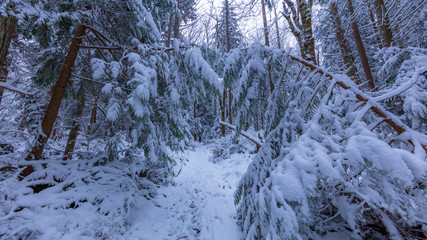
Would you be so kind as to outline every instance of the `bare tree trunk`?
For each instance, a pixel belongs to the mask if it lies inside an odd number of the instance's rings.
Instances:
[[[35,144],[32,149],[30,153],[27,155],[26,160],[36,160],[40,159],[44,149],[46,143],[52,131],[53,126],[56,119],[67,84],[70,76],[80,47],[78,46],[82,43],[82,38],[85,34],[86,29],[84,25],[79,25],[75,33],[73,38],[66,58],[57,81],[53,92],[52,97],[47,108],[41,124],[42,131],[37,137]],[[21,172],[20,177],[24,177],[33,172],[32,166],[25,166],[26,168]]]
[[[179,13],[175,13],[174,30],[174,37],[175,39],[179,39],[180,33],[180,18]],[[177,7],[179,12],[180,6],[180,0],[177,0],[178,7],[177,5]]]
[[[76,112],[74,118],[72,122],[72,127],[69,134],[65,151],[64,155],[63,160],[67,160],[72,158],[72,155],[74,150],[77,137],[80,126],[80,122],[84,107],[84,102],[78,102],[77,105]]]
[[[217,103],[215,95],[213,100],[214,102],[214,115],[216,119],[217,113]]]
[[[224,122],[225,122],[225,104],[226,92],[224,89],[223,94],[223,101],[220,100],[222,99],[219,99],[221,107],[221,121]],[[221,132],[222,136],[225,136],[225,127],[223,124],[221,127]]]
[[[265,5],[265,0],[261,0],[262,13],[263,17],[264,34],[265,40],[265,44],[266,46],[270,46],[269,37],[269,32],[267,19]],[[268,70],[269,78],[270,90],[271,94],[273,93],[274,89],[274,84],[271,77],[271,67],[269,63],[268,66]],[[277,25],[277,22],[276,23]]]
[[[277,46],[280,50],[281,46],[280,35],[278,23],[278,18],[276,6],[276,3],[275,2],[273,7],[274,7],[275,22],[276,34],[277,42]]]
[[[197,118],[196,111],[197,107],[197,103],[196,99],[193,103],[193,116],[195,123],[196,121],[196,116]],[[197,126],[195,126],[194,129],[194,135],[193,133],[194,141],[198,140],[197,139]]]
[[[258,114],[256,114],[255,122],[255,126],[253,127],[255,127],[255,131],[258,131],[259,129]]]
[[[391,29],[389,22],[389,20],[386,14],[386,10],[385,5],[383,0],[375,0],[374,2],[376,15],[377,17],[377,22],[380,29],[382,44],[383,47],[389,47],[392,45],[392,41],[393,37]]]
[[[268,66],[268,73],[270,88],[270,94],[273,94],[273,92],[275,88],[274,81],[273,83],[271,72],[271,66],[269,61]]]
[[[97,108],[98,110],[97,101],[95,98],[95,101],[91,111],[91,115],[90,122],[88,128],[87,134],[89,135],[91,132],[92,126],[95,122],[96,124]]]
[[[315,40],[312,31],[312,10],[313,0],[300,0],[296,1],[296,5],[292,0],[284,0],[284,10],[283,15],[287,21],[290,27],[291,31],[296,38],[299,45],[302,58],[306,60],[311,61],[316,64]]]
[[[171,12],[169,20],[168,29],[167,39],[166,43],[166,47],[170,47],[171,43],[172,29],[173,16],[172,12]]]
[[[263,17],[264,32],[265,40],[265,44],[266,46],[270,46],[269,37],[269,33],[267,19],[265,5],[265,0],[261,0],[262,13]]]
[[[226,16],[226,20],[225,18],[226,22],[226,50],[228,53],[231,49],[230,37],[229,20],[229,4],[228,0],[225,0]]]
[[[261,129],[264,129],[264,115],[262,111],[260,115],[261,115]]]
[[[337,4],[335,1],[331,1],[330,4],[330,11],[332,18],[332,20],[334,24],[336,35],[337,40],[340,47],[341,53],[346,71],[346,74],[358,84],[360,84],[360,80],[357,74],[357,70],[355,65],[355,61],[351,52],[348,47],[348,43],[345,37],[345,33],[342,27],[341,19],[339,15]]]
[[[373,28],[376,34],[375,33],[376,41],[377,41],[379,45],[379,49],[382,49],[383,47],[381,41],[379,28],[378,30],[378,23],[377,23],[375,18],[374,15],[372,8],[372,4],[369,4],[369,12],[372,25],[373,23]]]
[[[17,21],[16,17],[10,15],[6,16],[0,15],[0,82],[6,82],[6,81],[8,74],[8,69],[10,65],[10,61],[8,61],[7,56],[10,44],[13,37],[15,33]],[[3,88],[0,88],[0,105],[1,103],[4,90]]]
[[[312,30],[312,0],[308,0],[307,2],[305,1],[296,1],[301,3],[299,9],[301,17],[303,35],[302,38],[304,47],[303,48],[305,51],[306,59],[316,64],[315,41]]]
[[[233,98],[232,91],[231,86],[230,86],[228,91],[229,107],[229,123],[232,124],[233,124],[231,111],[232,107],[231,109],[232,103],[232,96]]]
[[[217,18],[215,27],[216,29],[216,39],[219,39],[219,22]],[[220,46],[220,41],[217,41],[217,47],[219,50]],[[224,128],[225,130],[225,127]]]
[[[350,14],[353,33],[359,55],[361,59],[362,66],[367,80],[368,81],[368,85],[372,92],[375,88],[375,86],[371,70],[363,43],[360,34],[359,29],[357,23],[355,19],[354,11],[351,0],[347,0],[347,7]]]

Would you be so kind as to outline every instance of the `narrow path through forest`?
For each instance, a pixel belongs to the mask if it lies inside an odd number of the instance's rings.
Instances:
[[[213,163],[208,160],[211,154],[210,146],[197,145],[195,149],[185,152],[188,161],[184,161],[181,173],[175,179],[175,185],[160,188],[157,195],[153,201],[142,201],[134,215],[133,223],[125,239],[158,240],[194,239],[201,240],[239,240],[241,233],[235,219],[235,208],[233,195],[239,180],[249,164],[250,154],[235,154],[217,163]]]

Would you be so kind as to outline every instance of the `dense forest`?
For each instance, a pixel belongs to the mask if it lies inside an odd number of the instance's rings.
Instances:
[[[0,0],[0,239],[247,239],[427,239],[427,0],[102,0]]]

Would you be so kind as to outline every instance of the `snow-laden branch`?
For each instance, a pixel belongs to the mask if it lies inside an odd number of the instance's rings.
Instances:
[[[0,89],[4,89],[18,93],[23,95],[32,96],[34,95],[34,93],[28,92],[24,90],[14,87],[9,84],[1,82],[0,83]]]
[[[262,140],[259,139],[253,136],[247,132],[245,131],[238,131],[239,134],[245,137],[256,144],[259,149],[261,147],[263,143]],[[237,131],[236,128],[237,130],[236,126],[235,126],[223,121],[219,121],[220,124],[226,127],[227,127],[232,130]]]
[[[349,82],[346,82],[341,79],[337,81],[337,85],[338,85],[344,89],[351,89],[355,93],[356,97],[359,101],[366,102],[370,101],[372,105],[370,109],[374,112],[380,117],[384,118],[386,123],[387,123],[395,130],[400,134],[404,132],[409,129],[400,119],[387,111],[381,106],[373,99],[365,94],[355,87]],[[318,66],[312,63],[297,57],[289,55],[291,59],[301,63],[310,69],[315,70],[321,74],[323,74],[331,79],[335,78],[329,73],[325,70],[322,69]]]
[[[376,101],[380,102],[392,97],[399,95],[406,91],[416,84],[419,78],[419,76],[427,73],[427,67],[423,67],[425,68],[420,68],[416,69],[410,81],[408,81],[397,88],[383,95],[373,98]]]
[[[78,45],[78,47],[83,48],[92,49],[109,50],[120,50],[123,48],[119,46],[109,46],[93,45]]]

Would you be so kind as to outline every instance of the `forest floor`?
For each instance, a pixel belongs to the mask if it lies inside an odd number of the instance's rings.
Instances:
[[[137,207],[132,219],[133,225],[124,238],[129,239],[152,240],[176,240],[180,239],[215,240],[233,240],[240,239],[241,233],[236,223],[236,208],[234,204],[234,193],[238,183],[250,163],[252,155],[248,153],[231,154],[229,158],[214,163],[209,160],[212,153],[212,146],[198,144],[194,150],[189,150],[184,153],[187,160],[184,161],[180,174],[174,179],[174,183],[167,187],[160,188],[156,197],[152,201],[144,200]]]

